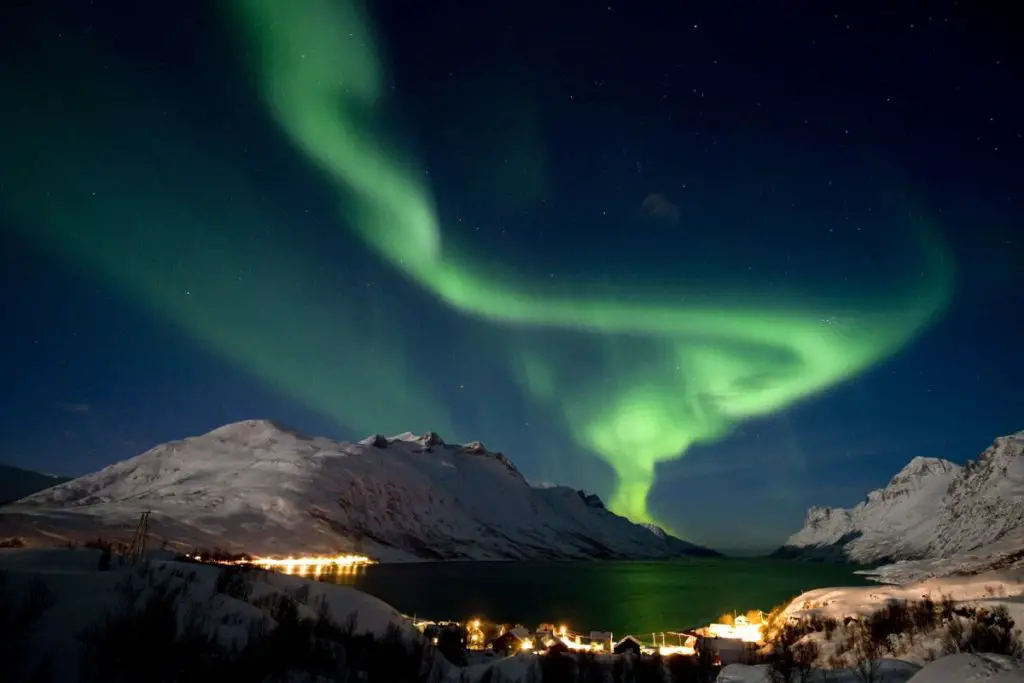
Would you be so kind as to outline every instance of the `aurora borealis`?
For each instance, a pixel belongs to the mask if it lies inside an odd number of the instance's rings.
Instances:
[[[683,456],[691,445],[720,438],[739,420],[778,411],[800,399],[850,377],[897,351],[947,303],[951,288],[951,265],[928,227],[920,228],[923,276],[909,291],[886,302],[884,311],[857,311],[840,321],[824,321],[828,311],[745,307],[738,301],[698,307],[654,303],[624,304],[614,298],[593,298],[585,284],[572,285],[566,293],[537,294],[474,270],[470,258],[450,255],[427,189],[378,140],[373,113],[381,96],[383,78],[372,35],[354,5],[322,0],[305,4],[302,13],[271,0],[238,0],[234,4],[253,40],[260,80],[268,108],[298,149],[330,177],[349,206],[346,219],[388,262],[456,310],[501,324],[552,327],[582,331],[599,343],[615,345],[614,335],[634,335],[653,340],[661,361],[640,369],[632,358],[616,362],[610,353],[600,370],[606,390],[594,386],[578,391],[552,379],[558,368],[542,350],[518,358],[528,392],[563,412],[572,435],[584,447],[604,458],[619,476],[610,507],[636,521],[652,521],[646,503],[657,463]]]
[[[189,414],[195,432],[259,409],[272,418],[285,401],[309,430],[353,439],[371,432],[437,431],[447,438],[482,440],[506,452],[530,478],[598,489],[621,515],[664,525],[684,535],[701,533],[671,501],[691,496],[685,474],[733,460],[756,472],[759,458],[734,455],[748,428],[769,433],[802,406],[823,406],[909,354],[930,353],[929,369],[953,363],[933,338],[979,288],[975,267],[982,254],[957,226],[970,214],[994,246],[1012,233],[1005,204],[951,198],[944,184],[903,163],[915,153],[889,151],[907,112],[889,130],[869,117],[856,121],[840,89],[833,105],[750,87],[749,96],[708,76],[712,62],[736,64],[751,27],[728,28],[720,16],[715,38],[701,38],[704,22],[686,20],[693,44],[664,64],[639,56],[617,76],[573,80],[574,56],[552,70],[553,54],[497,50],[475,63],[458,61],[487,40],[489,10],[512,26],[529,14],[521,7],[467,12],[477,29],[454,28],[448,49],[419,31],[403,9],[319,0],[284,5],[272,0],[233,0],[218,11],[191,9],[168,36],[193,21],[203,29],[187,50],[167,41],[117,40],[119,28],[81,30],[81,18],[64,16],[58,51],[27,37],[9,49],[26,68],[3,71],[3,87],[19,104],[0,113],[6,162],[0,175],[0,217],[20,249],[116,299],[108,316],[143,315],[164,332],[144,334],[156,365],[165,349],[186,346],[271,397]],[[651,108],[628,87],[653,69],[658,85],[687,82],[665,120],[628,129]],[[831,438],[842,443],[845,428],[860,433],[879,418],[869,410],[837,412]],[[759,444],[772,468],[810,468],[802,449]],[[619,78],[621,90],[594,96],[586,114],[565,114],[583,93]],[[672,207],[659,221],[639,209],[654,192]],[[145,11],[117,8],[115,26],[146,23]],[[144,342],[121,336],[80,363]],[[53,17],[38,16],[29,34],[54,38]],[[986,262],[1006,293],[1005,252]],[[786,497],[797,511],[809,496],[772,491],[760,503]],[[581,33],[605,36],[604,18],[582,20]],[[1021,143],[1004,142],[994,174]],[[686,60],[712,53],[699,76]],[[869,450],[909,438],[879,436]],[[833,127],[804,132],[789,121]]]

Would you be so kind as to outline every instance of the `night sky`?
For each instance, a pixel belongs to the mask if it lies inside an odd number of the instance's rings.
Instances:
[[[809,504],[851,505],[918,454],[966,461],[1000,435],[1024,428],[1024,186],[1024,63],[1013,45],[1010,16],[991,2],[884,3],[842,2],[639,2],[238,0],[166,3],[56,0],[4,11],[0,32],[0,208],[3,348],[0,462],[77,476],[160,444],[245,418],[269,418],[309,433],[349,439],[380,433],[436,431],[449,441],[479,440],[509,456],[530,480],[593,489],[624,515],[658,521],[686,538],[721,548],[768,548],[798,528]]]

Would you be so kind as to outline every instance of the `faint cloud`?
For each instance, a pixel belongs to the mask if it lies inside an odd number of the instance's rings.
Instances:
[[[64,411],[76,414],[84,414],[89,412],[91,408],[90,404],[83,403],[63,402],[56,402],[55,407]]]
[[[646,196],[641,205],[641,211],[650,218],[676,223],[680,221],[680,210],[678,206],[669,200],[662,193],[651,193]]]

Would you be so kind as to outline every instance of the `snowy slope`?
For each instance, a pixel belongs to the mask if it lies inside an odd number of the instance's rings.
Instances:
[[[183,546],[215,546],[259,554],[282,554],[349,551],[370,555],[386,562],[423,559],[660,558],[711,552],[668,536],[660,536],[606,510],[597,498],[563,487],[535,489],[503,454],[488,452],[481,444],[447,445],[435,434],[369,438],[355,444],[305,436],[267,421],[252,420],[224,426],[204,435],[158,446],[143,454],[22,500],[0,511],[0,536],[95,537],[104,526],[108,536],[127,535],[141,511],[152,510],[152,534]]]
[[[869,563],[956,557],[969,552],[1024,549],[1024,431],[1000,438],[978,458],[963,467],[941,459],[916,457],[883,488],[872,492],[865,500],[852,509],[814,507],[809,510],[803,528],[788,539],[776,555]]]
[[[0,505],[15,501],[52,486],[68,481],[68,479],[11,466],[0,464]]]
[[[80,661],[84,646],[79,635],[125,609],[125,587],[134,586],[141,603],[161,584],[184,589],[174,603],[183,624],[191,622],[224,647],[243,649],[256,623],[270,623],[270,616],[260,601],[270,595],[288,596],[304,604],[303,617],[314,617],[321,601],[334,622],[344,625],[353,614],[357,632],[381,636],[394,626],[410,641],[421,636],[399,612],[377,598],[348,587],[263,571],[252,578],[253,590],[247,601],[214,590],[220,570],[217,566],[154,560],[145,565],[122,564],[116,556],[110,571],[98,571],[99,550],[85,549],[48,548],[0,550],[0,602],[13,597],[18,604],[24,601],[32,584],[43,584],[52,598],[52,605],[29,632],[25,660],[49,663],[49,676],[44,680],[73,682],[80,680]],[[4,680],[19,681],[18,673],[10,671],[7,661]]]

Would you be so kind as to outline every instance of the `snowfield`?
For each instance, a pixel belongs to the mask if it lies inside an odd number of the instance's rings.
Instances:
[[[383,561],[541,559],[657,559],[715,553],[619,517],[605,509],[599,498],[565,487],[533,488],[504,455],[486,450],[479,442],[450,446],[436,435],[373,436],[356,444],[306,436],[264,420],[251,420],[223,426],[207,434],[157,446],[143,454],[35,494],[0,509],[0,538],[21,537],[33,545],[51,545],[98,536],[128,538],[141,512],[151,510],[151,534],[178,548],[213,547],[264,555],[356,552]]]
[[[875,574],[883,581],[905,581],[959,571],[974,572],[1017,566],[1024,557],[1024,431],[1000,438],[977,459],[962,466],[936,458],[916,457],[883,488],[869,493],[865,500],[852,509],[813,507],[808,511],[804,527],[788,539],[776,556],[856,562],[861,564],[900,563],[897,567],[883,569]]]

